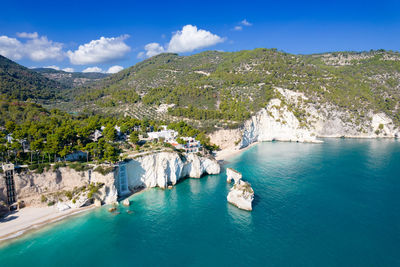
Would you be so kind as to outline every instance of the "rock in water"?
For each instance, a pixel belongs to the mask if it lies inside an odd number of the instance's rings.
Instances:
[[[240,180],[239,181],[239,182],[234,185],[231,189],[227,197],[228,202],[236,206],[241,209],[251,211],[252,209],[252,202],[254,198],[254,192],[250,184],[250,183]]]
[[[226,172],[227,174],[227,182],[230,183],[233,179],[236,185],[242,178],[242,174],[239,172],[231,168],[227,168]]]
[[[130,206],[130,202],[129,199],[124,199],[126,200],[123,200],[122,204],[125,206]]]

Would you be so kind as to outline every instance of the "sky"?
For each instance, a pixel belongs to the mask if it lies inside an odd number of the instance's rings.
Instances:
[[[400,50],[400,1],[387,0],[373,1],[368,0],[360,1],[327,1],[250,1],[207,1],[126,1],[122,0],[104,1],[75,0],[61,1],[22,0],[8,1],[2,0],[0,7],[0,54],[28,67],[50,67],[67,71],[97,71],[114,73],[160,53],[167,52],[189,55],[207,50],[215,50],[229,52],[263,47],[273,48],[290,53],[305,54],[339,51],[368,51],[372,49]]]

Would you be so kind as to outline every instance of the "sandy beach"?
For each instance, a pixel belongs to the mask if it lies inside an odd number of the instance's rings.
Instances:
[[[55,207],[26,207],[17,211],[12,212],[7,216],[0,219],[0,242],[9,239],[17,237],[30,230],[38,228],[48,224],[65,218],[72,215],[95,208],[93,206],[89,206],[77,209],[72,209],[64,211],[60,211]]]
[[[246,147],[241,149],[233,148],[226,148],[216,152],[215,157],[216,160],[220,162],[223,162],[234,156],[235,156],[258,144],[260,142],[255,142]]]

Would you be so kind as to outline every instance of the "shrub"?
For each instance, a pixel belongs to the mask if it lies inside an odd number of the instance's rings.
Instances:
[[[47,202],[47,197],[45,195],[41,195],[41,201],[42,203]]]
[[[94,171],[99,173],[103,175],[107,175],[107,174],[112,172],[114,170],[114,166],[113,168],[112,166],[108,167],[99,166],[95,168]]]
[[[48,206],[53,206],[55,203],[55,201],[50,201],[49,203],[48,201]]]
[[[82,163],[76,162],[77,163],[73,163],[68,166],[78,172],[83,171],[89,170],[91,168],[86,165]]]

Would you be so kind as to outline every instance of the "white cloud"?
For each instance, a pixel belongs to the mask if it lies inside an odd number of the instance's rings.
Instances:
[[[63,44],[55,42],[48,40],[46,36],[41,36],[40,38],[37,34],[21,33],[20,32],[19,36],[24,36],[29,39],[24,43],[23,43],[15,38],[11,38],[7,36],[0,36],[0,54],[12,59],[17,60],[24,58],[28,58],[34,61],[41,61],[54,59],[57,60],[61,60],[64,56],[62,49]],[[29,35],[31,37],[26,37]]]
[[[148,43],[144,48],[146,51],[146,53],[145,53],[147,57],[151,57],[159,54],[164,52],[165,51],[164,47],[163,47],[158,43]]]
[[[38,33],[36,32],[30,33],[24,32],[20,32],[22,33],[16,33],[16,35],[20,38],[24,38],[33,39],[38,38]]]
[[[105,72],[108,73],[113,74],[118,72],[124,69],[122,66],[116,65],[111,67]]]
[[[49,65],[51,66],[46,66],[43,68],[49,68],[57,70],[61,70],[60,69],[59,67],[54,65]]]
[[[87,73],[88,72],[103,72],[103,70],[101,68],[97,67],[89,67],[85,69],[81,72]]]
[[[252,26],[252,23],[249,22],[245,19],[243,20],[239,23],[245,26]]]
[[[221,38],[221,37],[208,31],[202,29],[198,29],[196,26],[190,25],[186,25],[179,31],[175,32],[167,45],[163,46],[158,43],[153,42],[148,44],[144,47],[145,51],[139,52],[137,58],[141,59],[147,57],[151,57],[159,54],[164,52],[179,53],[191,52],[195,50],[207,47],[212,46],[225,41],[225,38]]]
[[[69,72],[74,72],[74,68],[68,67],[61,70],[64,70],[62,71]]]
[[[129,46],[124,42],[129,36],[127,34],[122,36],[109,38],[103,37],[97,40],[93,40],[86,44],[80,45],[78,49],[74,51],[68,51],[67,54],[72,64],[78,65],[102,63],[109,62],[114,60],[121,59],[131,50]]]
[[[187,25],[182,28],[182,30],[175,33],[172,37],[168,45],[168,52],[182,53],[189,52],[206,47],[215,45],[224,41],[224,39],[208,31],[200,29],[197,29],[197,27],[192,25]]]
[[[14,60],[18,60],[22,58],[24,55],[22,47],[22,43],[15,38],[11,38],[7,36],[0,36],[0,54],[6,57]]]
[[[241,26],[236,26],[232,29],[236,31],[240,31],[244,28]]]

